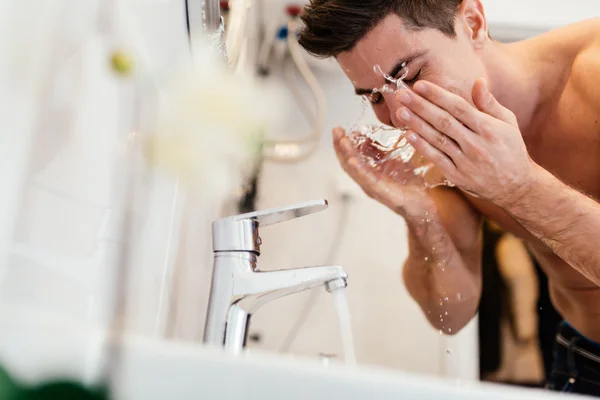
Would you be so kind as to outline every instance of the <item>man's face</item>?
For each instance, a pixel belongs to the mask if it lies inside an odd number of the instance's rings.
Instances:
[[[381,73],[374,72],[374,66],[379,65],[382,71],[395,79],[401,77],[408,70],[404,81],[409,87],[420,79],[427,80],[461,96],[471,102],[471,91],[476,78],[485,77],[485,71],[467,29],[458,24],[456,38],[451,38],[435,29],[410,30],[399,16],[392,14],[384,19],[361,40],[351,51],[340,54],[337,59],[343,70],[352,82],[358,95],[365,95],[371,103],[377,117],[382,123],[400,128],[404,126],[396,116],[396,112],[401,105],[393,92],[371,94],[373,88],[380,88],[387,82]],[[400,69],[404,62],[407,69]]]

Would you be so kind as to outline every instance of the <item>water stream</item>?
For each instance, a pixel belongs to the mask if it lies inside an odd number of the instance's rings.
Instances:
[[[344,360],[347,365],[356,365],[356,359],[353,335],[352,332],[350,315],[345,288],[339,288],[332,291],[331,293],[338,316],[344,355]]]

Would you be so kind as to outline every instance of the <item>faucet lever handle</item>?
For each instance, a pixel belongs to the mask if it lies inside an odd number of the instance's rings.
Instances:
[[[323,200],[310,201],[272,209],[265,210],[239,215],[233,218],[239,221],[247,219],[256,221],[261,227],[275,224],[304,216],[324,210],[328,207],[327,201],[323,199]]]
[[[218,252],[243,251],[248,251],[260,253],[260,240],[258,231],[259,227],[271,225],[297,218],[321,211],[327,208],[328,204],[326,200],[321,200],[311,201],[287,206],[283,207],[259,211],[227,217],[213,222],[213,251]]]

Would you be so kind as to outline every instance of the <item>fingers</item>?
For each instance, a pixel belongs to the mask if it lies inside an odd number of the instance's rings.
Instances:
[[[348,138],[347,138],[343,129],[339,128],[335,128],[333,131],[333,139],[334,149],[339,162],[342,167],[344,171],[348,173],[347,166],[348,168],[348,159],[353,156],[353,150]]]
[[[389,207],[397,207],[401,196],[397,193],[390,195],[391,191],[390,189],[394,184],[383,172],[375,168],[368,167],[361,159],[358,151],[351,142],[344,132],[336,129],[333,133],[334,141],[334,146],[340,164],[344,170],[363,190],[368,196],[384,204]]]
[[[444,176],[450,179],[456,171],[456,167],[453,161],[443,152],[432,145],[425,139],[415,132],[409,131],[406,136],[408,141],[415,149],[419,153],[435,164],[440,169]]]
[[[501,105],[491,93],[488,88],[487,83],[484,78],[479,78],[474,85],[472,95],[475,106],[481,111],[495,118],[499,119],[516,127],[518,125],[516,117],[510,110]]]
[[[431,127],[455,141],[464,152],[468,153],[470,143],[469,134],[474,134],[455,117],[447,111],[425,98],[408,90],[402,90],[398,95],[399,100],[404,106],[412,111],[413,115],[417,115]],[[416,127],[410,126],[410,128],[423,135],[426,133],[419,130],[420,127]],[[403,120],[402,109],[397,110],[397,117]],[[469,107],[479,113],[473,106]]]
[[[333,129],[334,148],[339,162],[344,171],[361,186],[368,185],[368,178],[363,170],[366,170],[359,158],[359,155],[357,150],[346,135],[344,130],[340,128]]]
[[[365,164],[360,162],[356,157],[349,160],[351,173],[350,174],[368,196],[386,206],[395,212],[401,213],[406,201],[404,193],[406,187],[398,184],[390,177],[372,168],[368,168]]]
[[[412,112],[406,107],[401,107],[398,112],[398,117],[401,118],[408,128],[413,131],[416,132],[429,143],[443,153],[447,155],[455,161],[463,154],[457,142],[439,130],[434,128],[420,117]]]
[[[474,132],[479,132],[481,124],[487,121],[486,115],[481,112],[466,101],[465,99],[458,95],[442,88],[430,82],[424,81],[419,81],[414,86],[414,91],[432,104],[436,105],[441,110],[432,116],[440,120],[439,124],[442,126],[450,125],[445,119],[452,117],[467,127]]]
[[[337,127],[333,129],[333,136],[334,142],[338,141],[345,136],[345,132],[343,128],[339,127]]]

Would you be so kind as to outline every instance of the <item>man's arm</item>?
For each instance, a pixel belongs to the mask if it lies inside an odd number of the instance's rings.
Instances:
[[[470,321],[477,310],[481,291],[480,264],[481,251],[480,238],[481,217],[455,188],[440,187],[426,191],[422,184],[412,185],[397,182],[378,169],[371,168],[362,163],[357,155],[357,151],[341,129],[334,129],[334,146],[341,166],[362,188],[367,195],[392,210],[406,220],[409,236],[409,255],[403,271],[405,283],[410,294],[417,302],[434,327],[450,334],[456,333]],[[414,176],[410,169],[407,173]]]
[[[502,205],[516,220],[566,262],[600,287],[600,254],[598,240],[600,236],[600,204],[595,200],[565,184],[549,172],[539,166],[534,165],[530,183],[524,186],[524,192],[510,197]],[[578,93],[582,105],[588,108],[585,112],[589,115],[589,118],[600,119],[600,94],[595,83],[600,75],[600,45],[596,44],[587,51],[582,53],[575,61],[570,82],[574,92]],[[600,131],[597,127],[596,135],[600,141]],[[599,164],[600,160],[588,160]]]
[[[473,99],[476,109],[463,99],[429,82],[417,82],[414,86],[414,94],[407,91],[410,102],[401,99],[410,109],[433,127],[427,129],[417,117],[406,120],[412,132],[407,135],[409,142],[422,154],[435,163],[449,180],[465,191],[483,198],[503,208],[530,232],[548,246],[569,265],[596,284],[600,286],[600,254],[597,241],[600,236],[600,205],[594,200],[562,183],[559,179],[532,161],[528,154],[514,113],[502,106],[489,91],[485,80],[478,80],[473,89]],[[600,74],[600,45],[594,50],[581,55],[582,61],[572,69],[580,73],[571,79],[586,99],[581,103],[594,109],[596,118],[600,118],[600,98],[593,82]]]
[[[531,184],[526,186],[528,191],[522,195],[509,200],[501,206],[530,232],[539,239],[567,263],[594,283],[600,286],[600,253],[598,241],[600,237],[600,204],[587,196],[569,187],[543,168],[536,166],[534,175]]]
[[[420,216],[404,215],[409,231],[409,256],[404,266],[403,275],[405,284],[410,294],[417,302],[432,325],[447,334],[457,334],[476,314],[479,304],[481,292],[481,217],[456,190],[442,187],[429,191],[438,211],[433,211],[428,220],[423,221]]]

